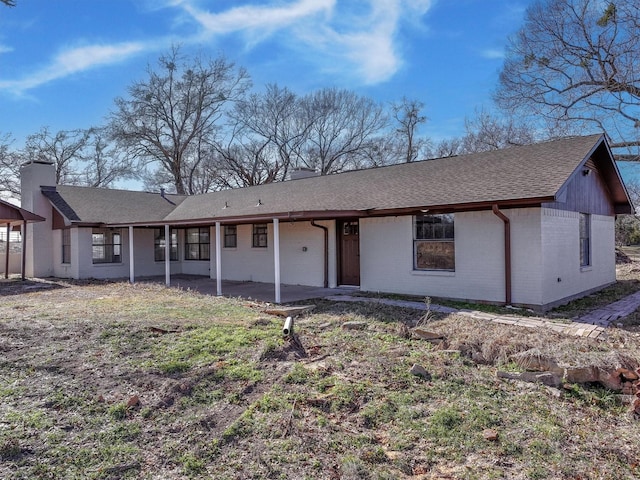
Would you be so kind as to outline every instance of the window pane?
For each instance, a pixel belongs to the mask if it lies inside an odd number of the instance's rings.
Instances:
[[[253,240],[252,247],[267,247],[267,234],[268,228],[266,224],[253,224]]]
[[[455,249],[454,242],[446,241],[441,242],[423,241],[417,240],[415,245],[416,255],[416,263],[415,268],[420,269],[455,270]]]
[[[185,258],[188,260],[198,260],[199,252],[199,245],[197,244],[189,244],[185,245]]]

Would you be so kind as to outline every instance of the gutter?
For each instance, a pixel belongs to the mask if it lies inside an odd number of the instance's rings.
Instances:
[[[328,238],[329,232],[328,228],[322,225],[315,224],[315,220],[312,219],[310,223],[311,226],[322,229],[324,232],[324,277],[323,282],[324,288],[328,288],[328,281],[329,259],[329,253]]]
[[[510,219],[501,212],[497,204],[492,205],[492,212],[504,222],[504,245],[505,267],[505,305],[511,305],[512,283],[511,247]]]

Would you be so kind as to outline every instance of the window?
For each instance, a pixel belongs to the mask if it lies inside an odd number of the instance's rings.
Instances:
[[[165,240],[165,228],[154,229],[154,257],[155,261],[165,261],[165,249],[166,245]],[[170,261],[178,261],[178,235],[177,230],[170,229],[170,236],[171,241],[170,248]]]
[[[197,227],[195,228],[189,228],[185,230],[185,260],[210,260],[210,232],[209,227]]]
[[[581,213],[579,220],[580,253],[580,266],[585,267],[591,265],[590,250],[590,215]]]
[[[94,229],[92,235],[92,255],[94,264],[107,263],[119,263],[122,261],[121,254],[122,243],[120,230],[114,229]]]
[[[443,214],[441,215],[421,215],[415,217],[414,234],[414,268],[418,270],[442,270],[451,271],[455,270],[454,220],[454,214]]]
[[[253,235],[252,246],[255,248],[267,248],[267,224],[253,224]]]
[[[237,225],[224,225],[224,248],[233,248],[237,247]]]
[[[62,263],[67,264],[71,263],[71,232],[70,228],[66,228],[62,230]]]

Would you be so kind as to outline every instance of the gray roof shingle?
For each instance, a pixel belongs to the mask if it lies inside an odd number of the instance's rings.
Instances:
[[[177,223],[246,218],[288,214],[320,218],[323,211],[329,216],[341,213],[391,211],[399,209],[442,207],[458,208],[467,205],[499,203],[548,201],[554,197],[568,179],[596,148],[603,148],[601,134],[581,137],[571,137],[549,142],[469,155],[416,162],[342,173],[328,176],[308,178],[184,197],[170,196],[175,206],[155,194],[138,192],[59,186],[56,190],[83,222],[96,222],[115,224],[156,222]],[[616,202],[629,203],[623,187],[618,189]]]

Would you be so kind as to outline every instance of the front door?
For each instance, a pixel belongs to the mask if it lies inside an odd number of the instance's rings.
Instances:
[[[342,285],[349,285],[360,286],[359,241],[359,223],[356,218],[355,220],[347,220],[339,222],[339,245],[340,251],[339,264],[339,283]]]

